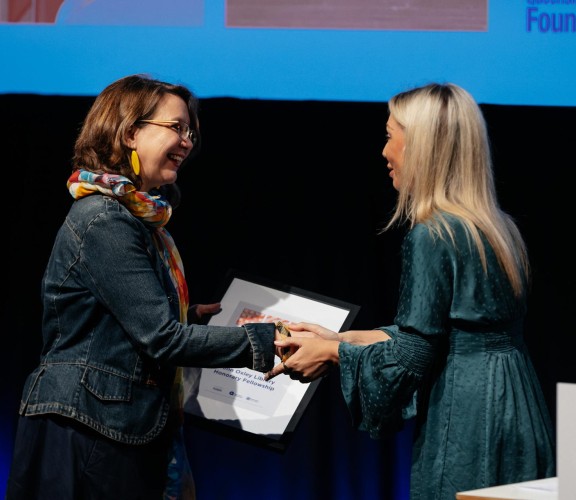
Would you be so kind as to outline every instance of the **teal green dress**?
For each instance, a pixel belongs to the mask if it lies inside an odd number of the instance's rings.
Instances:
[[[391,335],[391,340],[366,346],[356,346],[344,343],[339,346],[341,387],[355,426],[378,438],[400,429],[404,419],[416,417],[415,439],[412,452],[411,500],[454,500],[456,492],[555,476],[555,438],[552,424],[539,382],[523,340],[523,323],[526,310],[526,297],[519,298],[515,296],[490,247],[485,243],[488,264],[487,275],[483,270],[478,253],[458,219],[446,215],[454,232],[454,241],[432,236],[424,224],[417,225],[407,234],[402,247],[402,269],[399,305],[394,325],[381,328]]]

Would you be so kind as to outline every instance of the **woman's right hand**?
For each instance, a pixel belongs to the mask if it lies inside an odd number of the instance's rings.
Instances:
[[[269,380],[281,374],[287,374],[292,380],[297,380],[303,383],[307,383],[326,375],[331,368],[339,363],[338,347],[340,342],[332,340],[325,340],[316,335],[314,338],[292,336],[280,341],[275,341],[275,345],[285,349],[289,348],[292,353],[290,357],[274,366],[265,376],[265,380]]]

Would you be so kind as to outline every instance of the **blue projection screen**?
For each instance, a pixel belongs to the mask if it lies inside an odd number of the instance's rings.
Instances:
[[[162,0],[0,0],[0,93],[96,95],[111,81],[131,73],[147,73],[160,79],[187,84],[199,97],[228,97],[281,100],[386,101],[393,93],[431,81],[455,82],[467,88],[479,102],[486,104],[576,106],[576,0]]]

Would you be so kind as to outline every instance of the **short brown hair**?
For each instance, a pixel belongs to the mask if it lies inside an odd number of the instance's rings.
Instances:
[[[129,162],[131,150],[126,143],[126,138],[130,130],[138,120],[147,119],[152,116],[160,100],[167,94],[173,94],[183,99],[187,106],[191,121],[190,127],[198,127],[197,113],[198,109],[198,100],[192,92],[182,85],[172,84],[157,80],[146,75],[139,74],[124,77],[108,85],[96,98],[86,117],[75,144],[73,160],[73,171],[83,169],[99,173],[109,173],[121,175],[130,179],[138,189],[142,183],[134,173]]]

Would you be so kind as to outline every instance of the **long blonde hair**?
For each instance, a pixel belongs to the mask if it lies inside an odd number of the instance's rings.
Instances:
[[[453,239],[453,233],[442,213],[452,214],[460,219],[478,250],[485,272],[487,268],[485,250],[481,238],[482,232],[493,249],[517,296],[522,294],[530,272],[526,247],[522,237],[513,219],[499,207],[496,194],[490,148],[485,120],[478,105],[469,93],[457,85],[435,83],[397,94],[388,103],[390,114],[404,130],[405,144],[402,180],[395,210],[385,229],[399,222],[409,222],[410,228],[419,223],[426,223],[432,232],[441,238],[447,234]]]

